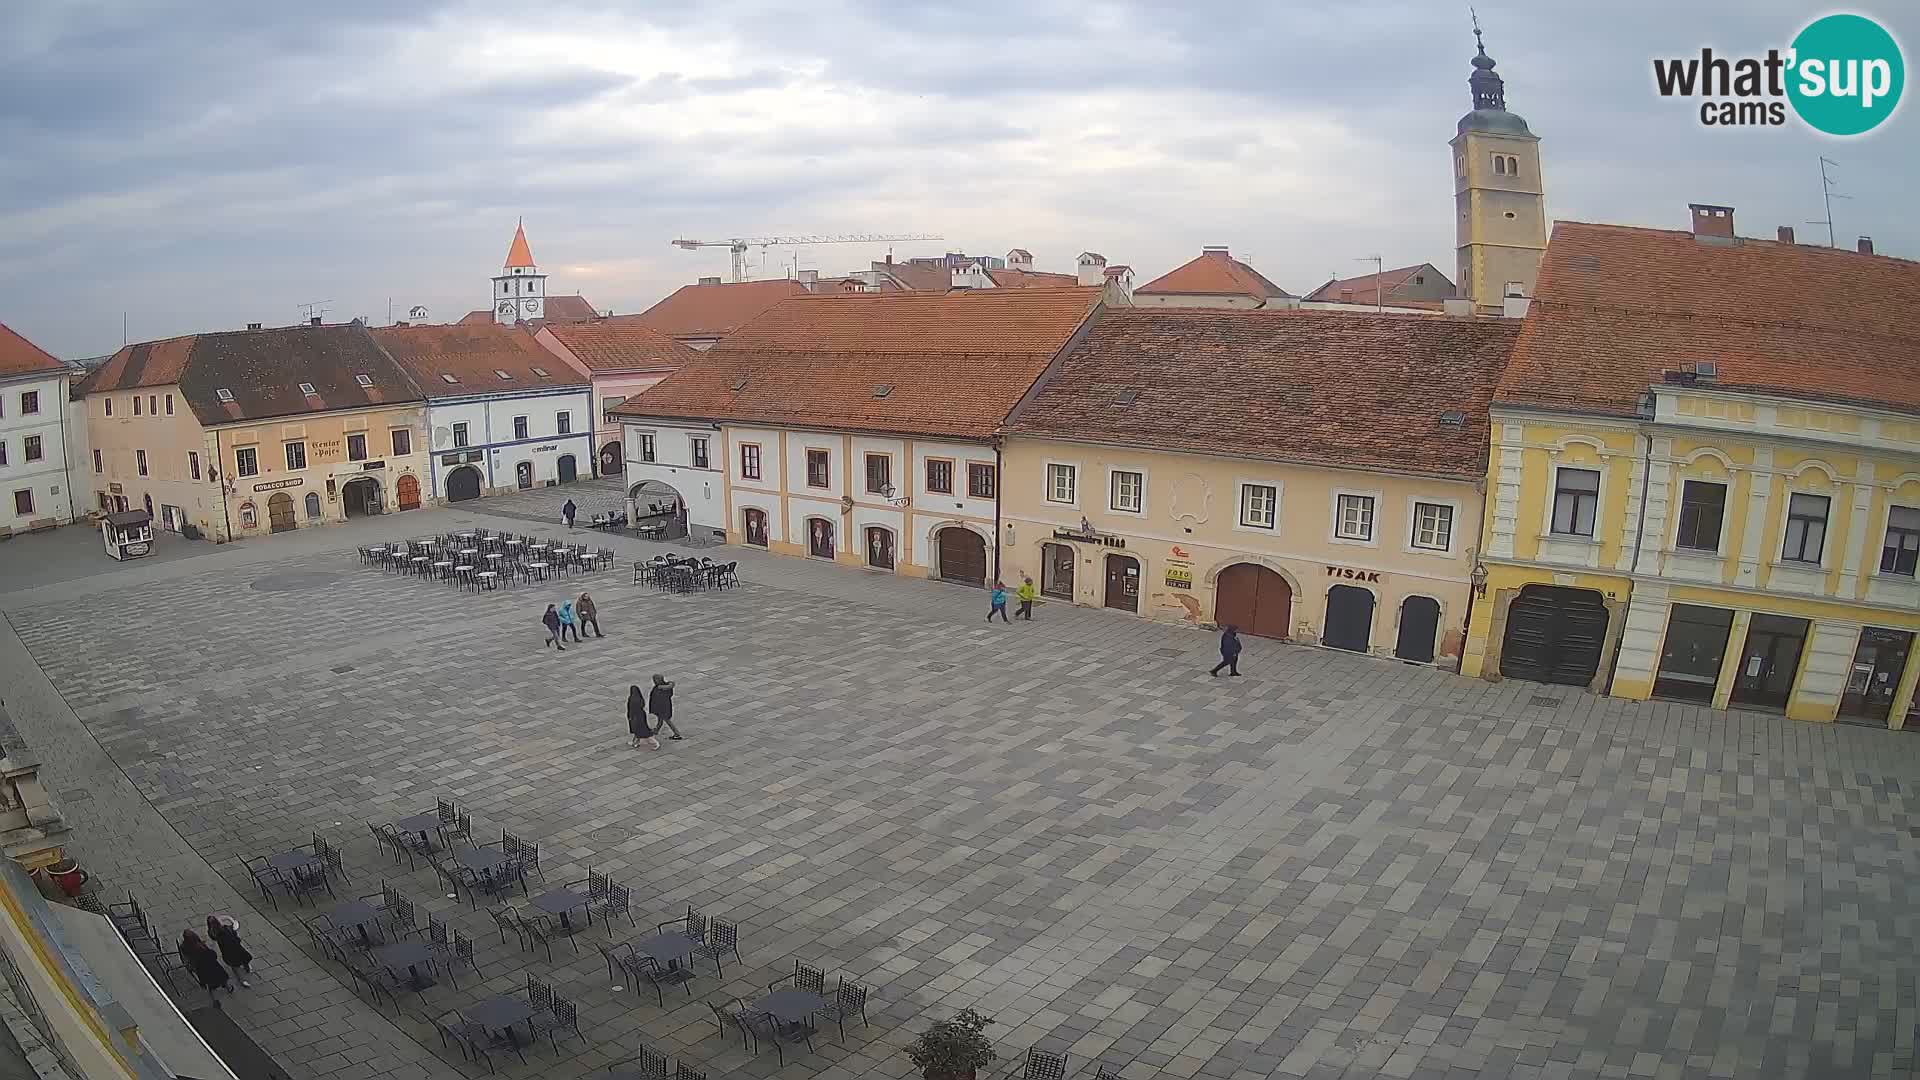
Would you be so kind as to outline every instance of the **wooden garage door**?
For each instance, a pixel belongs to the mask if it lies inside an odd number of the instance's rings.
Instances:
[[[1545,683],[1581,686],[1591,685],[1598,673],[1609,617],[1599,592],[1551,586],[1526,586],[1509,606],[1500,662],[1502,676]]]
[[[967,529],[956,527],[941,529],[937,536],[938,542],[940,576],[944,580],[978,586],[986,584],[987,562],[984,539]]]
[[[1240,631],[1258,636],[1282,639],[1288,638],[1291,619],[1291,590],[1285,579],[1271,568],[1242,563],[1233,565],[1220,573],[1216,580],[1216,625],[1235,625]]]

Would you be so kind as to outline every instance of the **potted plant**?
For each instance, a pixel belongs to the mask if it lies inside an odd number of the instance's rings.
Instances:
[[[915,1066],[921,1069],[926,1080],[975,1080],[976,1071],[990,1065],[996,1056],[991,1041],[983,1034],[985,1027],[995,1022],[992,1018],[983,1016],[972,1008],[962,1010],[950,1019],[939,1021],[920,1034],[906,1052]]]

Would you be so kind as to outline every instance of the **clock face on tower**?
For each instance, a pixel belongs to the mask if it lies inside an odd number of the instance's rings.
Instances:
[[[504,300],[499,303],[497,307],[498,314],[505,316],[512,316],[515,312],[515,303],[511,300]]]
[[[534,299],[527,299],[522,302],[523,307],[526,312],[530,314],[537,312],[539,305],[539,301]]]

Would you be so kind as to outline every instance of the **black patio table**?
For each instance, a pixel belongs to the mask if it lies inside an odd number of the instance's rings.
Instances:
[[[363,944],[372,944],[367,929],[368,924],[377,923],[382,914],[361,899],[338,904],[324,912],[334,926],[343,929],[358,929]]]
[[[669,977],[677,979],[691,978],[691,971],[681,965],[702,942],[681,933],[668,931],[654,935],[634,943],[636,953],[646,956],[666,965]]]
[[[456,861],[468,869],[484,875],[489,890],[497,889],[500,884],[495,872],[509,862],[506,854],[498,848],[486,847],[471,847],[459,851],[455,856]]]
[[[477,1003],[463,1012],[467,1019],[489,1030],[503,1031],[517,1046],[517,1040],[513,1031],[513,1025],[531,1018],[534,1012],[533,1004],[522,998],[505,994]]]
[[[418,965],[430,961],[431,953],[427,946],[417,941],[404,941],[383,946],[373,951],[374,955],[383,966],[392,971],[405,966],[412,988],[422,990],[434,985],[433,980],[418,971]]]
[[[267,858],[267,865],[277,871],[290,872],[320,863],[322,859],[311,851],[297,849],[276,854]]]
[[[557,916],[563,931],[570,932],[574,929],[569,920],[569,914],[572,910],[585,907],[589,899],[588,895],[563,887],[552,889],[533,898],[531,902],[533,906],[544,912]],[[589,925],[591,922],[591,910],[587,914]]]
[[[417,833],[421,838],[423,850],[431,851],[433,847],[431,840],[431,833],[438,830],[442,824],[442,820],[437,810],[418,813],[394,822],[394,827],[401,832],[411,834]]]
[[[797,1024],[804,1023],[816,1012],[827,1005],[823,996],[812,992],[795,989],[783,989],[768,994],[754,1003],[755,1008],[788,1023]]]

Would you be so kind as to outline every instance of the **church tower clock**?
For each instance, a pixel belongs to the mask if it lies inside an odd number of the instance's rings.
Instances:
[[[518,223],[501,273],[492,279],[494,284],[492,302],[496,323],[507,325],[544,318],[545,276],[538,271],[525,236],[523,222]]]
[[[1522,117],[1507,110],[1503,82],[1486,52],[1476,23],[1474,31],[1479,46],[1469,81],[1474,108],[1459,120],[1452,146],[1456,197],[1456,281],[1460,294],[1470,299],[1477,314],[1498,314],[1507,295],[1532,296],[1548,238],[1539,142]]]

